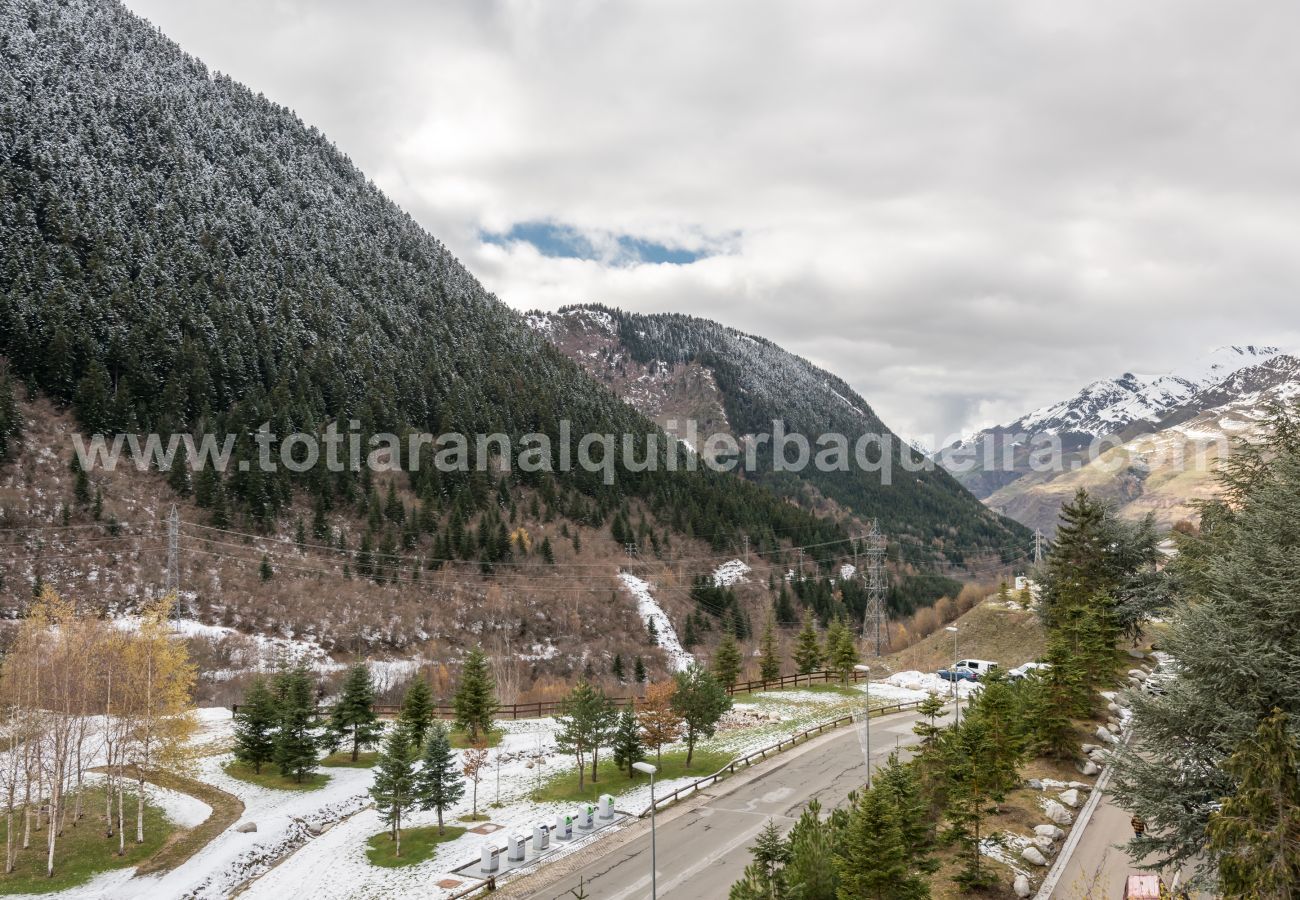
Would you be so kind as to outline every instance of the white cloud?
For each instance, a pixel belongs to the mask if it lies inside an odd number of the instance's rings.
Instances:
[[[1249,14],[1209,0],[1067,5],[1024,0],[1001,4],[670,2],[346,2],[342,0],[126,0],[191,52],[286,105],[323,130],[393,197],[443,240],[503,299],[519,308],[596,300],[642,311],[683,310],[762,334],[846,377],[899,431],[935,435],[1011,417],[1104,374],[1170,367],[1211,345],[1232,342],[1300,342],[1296,324],[1300,120],[1293,111],[1300,59],[1291,46],[1300,8],[1277,1],[1253,5]],[[622,234],[688,248],[720,242],[723,253],[688,266],[628,265],[542,256],[527,244],[485,244],[480,234],[539,219],[575,226],[600,241]]]

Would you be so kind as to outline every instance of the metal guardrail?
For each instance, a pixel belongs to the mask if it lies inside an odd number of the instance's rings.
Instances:
[[[854,722],[854,714],[848,714],[803,730],[775,743],[736,758],[716,772],[705,776],[656,800],[654,806],[656,810],[664,807],[716,783],[726,776],[734,775],[739,766],[751,766],[757,761],[765,760],[768,756],[780,753],[825,732]],[[491,878],[449,896],[444,900],[462,900],[485,892],[490,893],[496,889],[495,878]],[[869,712],[871,718],[907,711],[916,708],[921,704],[917,701],[872,708]],[[652,807],[648,806],[634,817],[643,818],[648,815]]]
[[[655,798],[654,808],[660,809],[716,783],[725,776],[734,775],[739,766],[751,766],[757,761],[765,760],[769,755],[777,754],[815,736],[853,722],[854,714],[848,714],[807,729],[766,747],[761,748],[733,760],[714,773],[707,775],[664,796]],[[869,715],[873,718],[914,709],[921,705],[918,701],[871,708]],[[637,816],[642,819],[649,814],[651,809],[649,805]]]

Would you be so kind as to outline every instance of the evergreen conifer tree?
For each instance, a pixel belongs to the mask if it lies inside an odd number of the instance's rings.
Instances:
[[[379,754],[370,793],[374,800],[381,819],[388,827],[395,843],[394,856],[401,857],[401,828],[404,814],[415,804],[416,787],[415,754],[409,740],[409,736],[404,729],[396,728],[390,731]]]
[[[421,768],[417,774],[416,787],[419,808],[423,810],[436,810],[439,834],[444,834],[444,813],[455,805],[464,795],[465,788],[450,741],[446,726],[439,720],[430,725]]]
[[[422,748],[429,729],[434,720],[434,702],[429,684],[424,678],[417,675],[404,695],[397,725],[406,729],[410,737],[413,748]]]
[[[878,789],[868,789],[858,797],[840,846],[835,849],[834,860],[839,882],[839,897],[869,900],[922,900],[930,895],[926,880],[911,869],[909,850],[895,810],[888,797]]]
[[[635,775],[633,764],[645,759],[645,751],[641,738],[640,725],[630,702],[621,712],[613,735],[611,748],[615,764],[628,772],[628,777],[632,779]]]
[[[739,676],[741,667],[741,654],[732,634],[725,634],[715,651],[711,663],[712,672],[723,687],[728,687],[734,684]]]
[[[716,678],[697,664],[692,664],[689,668],[675,675],[676,689],[672,696],[671,706],[685,725],[687,748],[686,768],[690,767],[695,746],[700,737],[711,737],[716,731],[718,721],[732,707],[732,701]]]
[[[488,661],[480,646],[471,649],[467,655],[462,669],[460,681],[453,699],[456,727],[463,731],[472,744],[486,739],[491,730],[498,707],[495,695],[495,681]]]
[[[1276,707],[1255,732],[1223,765],[1238,785],[1235,791],[1210,818],[1207,827],[1208,845],[1219,863],[1219,887],[1226,898],[1300,897],[1300,748],[1288,730],[1289,716]]]
[[[816,629],[811,611],[805,611],[802,628],[798,636],[794,653],[794,660],[798,674],[810,674],[817,671],[821,667],[823,658],[819,643]]]
[[[262,765],[274,759],[277,712],[276,700],[263,677],[259,676],[254,679],[234,716],[234,754],[237,759],[253,767],[255,773],[260,774]]]
[[[332,738],[339,743],[346,742],[351,744],[350,757],[353,762],[357,762],[361,748],[372,746],[378,741],[383,729],[374,710],[374,689],[368,666],[362,661],[350,667],[345,678],[340,698],[331,712],[328,728]]]
[[[283,671],[277,676],[275,688],[278,711],[278,720],[273,759],[281,774],[299,783],[318,769],[318,756],[320,725],[316,712],[316,699],[312,678],[308,670],[301,664],[294,668]]]

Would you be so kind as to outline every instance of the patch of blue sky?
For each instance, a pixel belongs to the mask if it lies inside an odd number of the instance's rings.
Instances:
[[[597,243],[573,226],[542,220],[516,223],[506,232],[481,232],[483,242],[501,245],[521,242],[531,244],[542,256],[602,261],[616,265],[657,264],[686,265],[714,254],[709,250],[684,248],[626,234],[612,234]]]

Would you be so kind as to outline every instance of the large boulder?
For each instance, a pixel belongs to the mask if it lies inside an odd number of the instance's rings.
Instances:
[[[1090,759],[1078,763],[1076,767],[1081,774],[1085,776],[1095,776],[1099,774],[1101,770],[1097,763]]]
[[[238,833],[253,833],[257,832],[257,826],[255,822],[251,821],[247,821],[239,824],[234,827],[234,831]]]
[[[1119,734],[1121,730],[1120,724],[1116,721],[1112,721],[1108,723],[1107,728],[1112,734]]]
[[[1047,860],[1039,849],[1035,846],[1029,845],[1022,849],[1020,855],[1022,859],[1031,864],[1037,866],[1047,866]]]
[[[1058,795],[1061,802],[1066,806],[1072,809],[1078,808],[1080,804],[1080,798],[1078,790],[1073,788],[1063,792]]]
[[[1117,703],[1113,701],[1107,704],[1107,711],[1118,717],[1121,712],[1121,708]]]
[[[1117,742],[1115,735],[1108,730],[1105,726],[1098,726],[1095,735],[1099,740],[1106,744],[1113,744]]]
[[[1146,658],[1146,654],[1140,650],[1131,648],[1126,651],[1128,656],[1134,659],[1142,660]]]
[[[1044,786],[1041,780],[1032,778],[1027,780],[1026,785],[1029,788],[1033,790],[1043,790]]]
[[[1059,826],[1070,826],[1073,822],[1073,814],[1062,805],[1055,801],[1049,801],[1044,808],[1044,814],[1050,821]]]
[[[1063,830],[1055,825],[1049,824],[1041,824],[1034,827],[1035,836],[1044,837],[1054,841],[1062,839],[1066,833]]]
[[[1028,877],[1023,873],[1017,875],[1013,883],[1013,891],[1018,898],[1027,898],[1031,896],[1032,890]]]
[[[1033,845],[1039,849],[1045,857],[1050,857],[1053,850],[1054,843],[1051,838],[1038,836],[1032,839]]]
[[[1089,743],[1085,743],[1081,745],[1082,752],[1086,755],[1090,755],[1096,750],[1100,749],[1098,745]]]
[[[1127,674],[1131,678],[1135,678],[1139,680],[1145,680],[1148,676],[1148,672],[1142,669],[1130,669]]]

